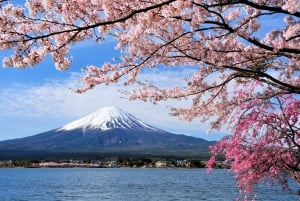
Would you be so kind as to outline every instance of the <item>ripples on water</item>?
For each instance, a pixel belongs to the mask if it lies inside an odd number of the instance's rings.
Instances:
[[[239,196],[235,181],[232,176],[225,170],[215,170],[208,175],[204,169],[84,169],[76,168],[54,169],[43,168],[39,169],[0,169],[0,201],[103,201],[199,201],[233,201]],[[282,192],[280,188],[276,186],[261,186],[257,189],[258,193],[257,201],[297,201],[299,198],[296,193],[298,186],[293,182],[291,191]]]

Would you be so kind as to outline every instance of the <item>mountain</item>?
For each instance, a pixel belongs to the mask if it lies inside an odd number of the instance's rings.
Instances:
[[[203,155],[207,156],[208,151],[208,147],[214,143],[202,139],[184,135],[173,134],[149,125],[140,120],[131,114],[117,107],[105,107],[91,114],[67,124],[59,128],[35,135],[19,139],[0,141],[0,159],[25,158],[67,157],[91,157],[126,156],[154,156],[193,157]]]
[[[136,130],[134,129],[147,130],[151,130],[155,131],[159,130],[146,124],[140,120],[129,113],[124,111],[118,107],[105,107],[83,118],[79,119],[64,126],[58,129],[59,130],[65,130],[65,131],[77,129],[82,129],[83,131],[90,130],[98,130],[105,131],[119,128],[128,130],[129,129]]]

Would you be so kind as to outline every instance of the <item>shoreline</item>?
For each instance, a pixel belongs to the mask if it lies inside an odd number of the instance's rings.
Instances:
[[[11,161],[13,160],[4,161],[0,161],[0,168],[163,168],[176,169],[185,168],[189,169],[196,168],[206,168],[206,161],[185,159],[184,160],[168,159],[124,159],[110,160],[106,159],[98,160],[74,160],[70,159],[70,160],[65,159],[63,160],[47,160],[35,161],[25,160],[17,161],[19,160]],[[214,168],[217,169],[229,169],[230,165],[218,160]]]

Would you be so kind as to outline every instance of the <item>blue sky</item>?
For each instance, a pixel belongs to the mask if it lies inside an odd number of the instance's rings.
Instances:
[[[169,116],[169,106],[184,106],[189,103],[181,101],[170,101],[162,102],[156,105],[139,101],[127,101],[119,91],[125,87],[121,83],[108,86],[100,86],[83,94],[76,94],[69,89],[78,86],[78,80],[82,74],[82,69],[89,64],[100,65],[107,61],[112,61],[112,58],[119,56],[119,52],[114,49],[115,42],[109,41],[101,45],[89,41],[85,41],[71,48],[70,56],[74,57],[70,70],[64,71],[59,71],[55,69],[50,57],[36,67],[23,69],[7,68],[0,68],[0,140],[18,138],[32,135],[57,128],[65,124],[82,117],[97,110],[102,107],[116,105],[136,116],[147,123],[167,131],[199,137],[210,140],[220,139],[222,134],[206,134],[207,126],[196,120],[193,122],[183,122],[174,117]],[[163,74],[158,68],[153,70],[145,72],[140,75],[140,80],[150,80],[162,86],[170,86],[183,80],[186,75],[190,73],[190,70],[164,70]],[[6,56],[9,52],[0,52],[0,59]]]

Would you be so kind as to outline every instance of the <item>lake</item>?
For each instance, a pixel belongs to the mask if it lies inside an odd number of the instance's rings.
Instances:
[[[23,168],[5,169],[0,169],[0,201],[7,201],[103,201],[203,201],[233,201],[239,196],[235,181],[232,175],[225,170],[215,170],[211,173],[207,174],[205,169],[129,169],[124,168],[116,169],[86,168],[45,168],[29,169]],[[257,200],[266,201],[296,201],[300,198],[296,193],[299,187],[292,181],[290,190],[286,192],[282,192],[280,187],[276,186],[268,186],[260,185],[256,190],[258,193]]]

